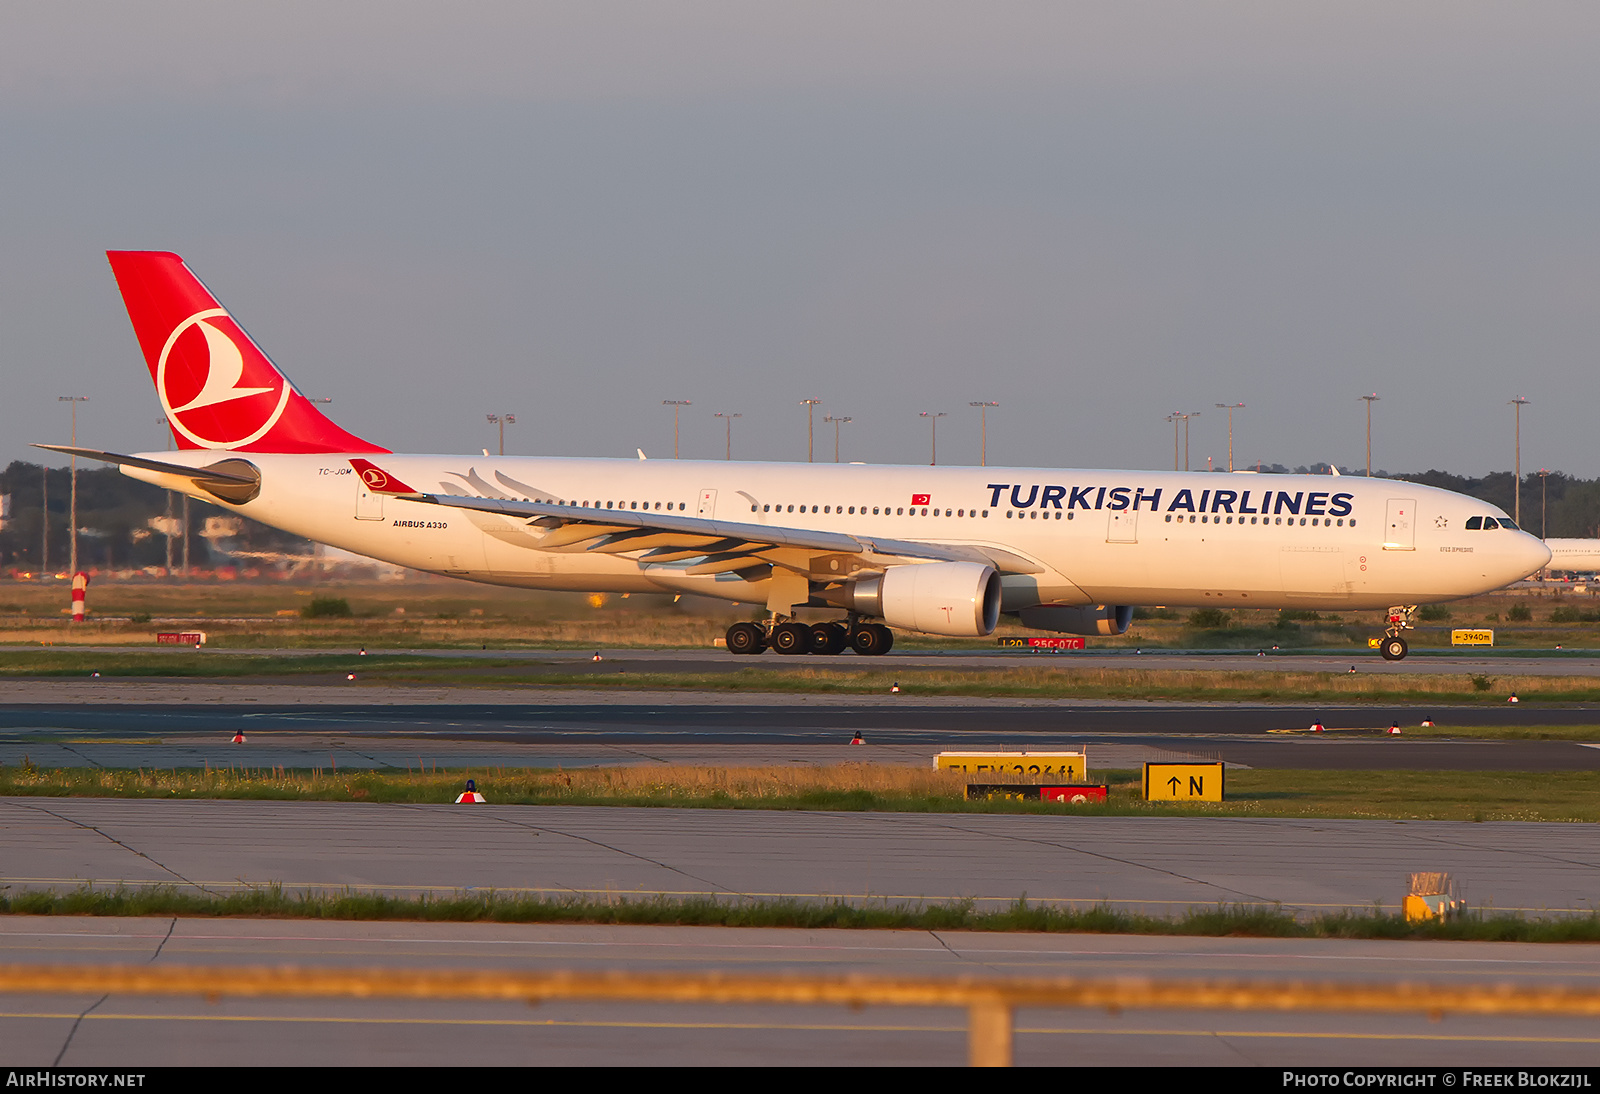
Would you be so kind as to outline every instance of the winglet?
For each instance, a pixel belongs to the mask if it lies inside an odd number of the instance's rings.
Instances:
[[[391,474],[384,471],[365,459],[352,458],[348,460],[369,490],[375,493],[389,495],[418,495],[419,493]]]

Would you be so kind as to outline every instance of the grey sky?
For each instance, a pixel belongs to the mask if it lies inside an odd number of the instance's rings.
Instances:
[[[485,412],[515,411],[508,450],[550,455],[671,455],[671,398],[685,398],[684,455],[721,457],[719,410],[736,411],[735,456],[804,459],[804,397],[818,397],[818,457],[832,457],[822,414],[846,414],[845,459],[926,462],[926,410],[941,411],[940,462],[977,461],[977,400],[991,398],[990,463],[1170,467],[1172,409],[1203,411],[1192,427],[1196,463],[1226,455],[1225,418],[1211,404],[1239,401],[1238,460],[1362,462],[1363,392],[1378,390],[1373,458],[1380,467],[1482,473],[1511,465],[1511,397],[1525,394],[1523,465],[1600,475],[1591,421],[1600,337],[1599,9],[1584,3],[716,3],[416,4],[0,3],[0,355],[5,371],[0,459],[34,458],[25,442],[66,438],[58,394],[87,393],[79,441],[123,450],[160,444],[159,409],[102,253],[108,247],[178,250],[308,394],[331,397],[340,424],[400,451],[471,451],[494,442]]]

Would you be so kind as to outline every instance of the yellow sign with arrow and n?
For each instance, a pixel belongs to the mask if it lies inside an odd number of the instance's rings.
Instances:
[[[1145,763],[1143,771],[1143,792],[1146,801],[1193,801],[1220,802],[1224,800],[1224,764],[1220,762],[1203,763]]]

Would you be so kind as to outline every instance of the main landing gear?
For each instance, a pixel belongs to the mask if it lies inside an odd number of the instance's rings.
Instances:
[[[1412,617],[1417,605],[1393,607],[1388,611],[1386,632],[1380,643],[1380,651],[1383,658],[1389,661],[1399,661],[1405,658],[1408,652],[1408,644],[1402,636],[1402,630],[1413,628]]]
[[[816,654],[836,655],[851,647],[858,655],[871,656],[886,654],[893,646],[893,632],[885,625],[854,622],[850,625],[831,622],[810,625],[793,620],[763,624],[752,622],[734,623],[726,633],[726,647],[731,654],[757,655],[769,648],[784,655]]]

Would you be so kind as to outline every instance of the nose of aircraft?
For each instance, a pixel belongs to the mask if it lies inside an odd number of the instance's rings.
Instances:
[[[1552,551],[1544,541],[1526,532],[1518,532],[1508,554],[1508,569],[1514,571],[1514,575],[1509,580],[1515,581],[1530,575],[1546,566],[1552,558]]]

